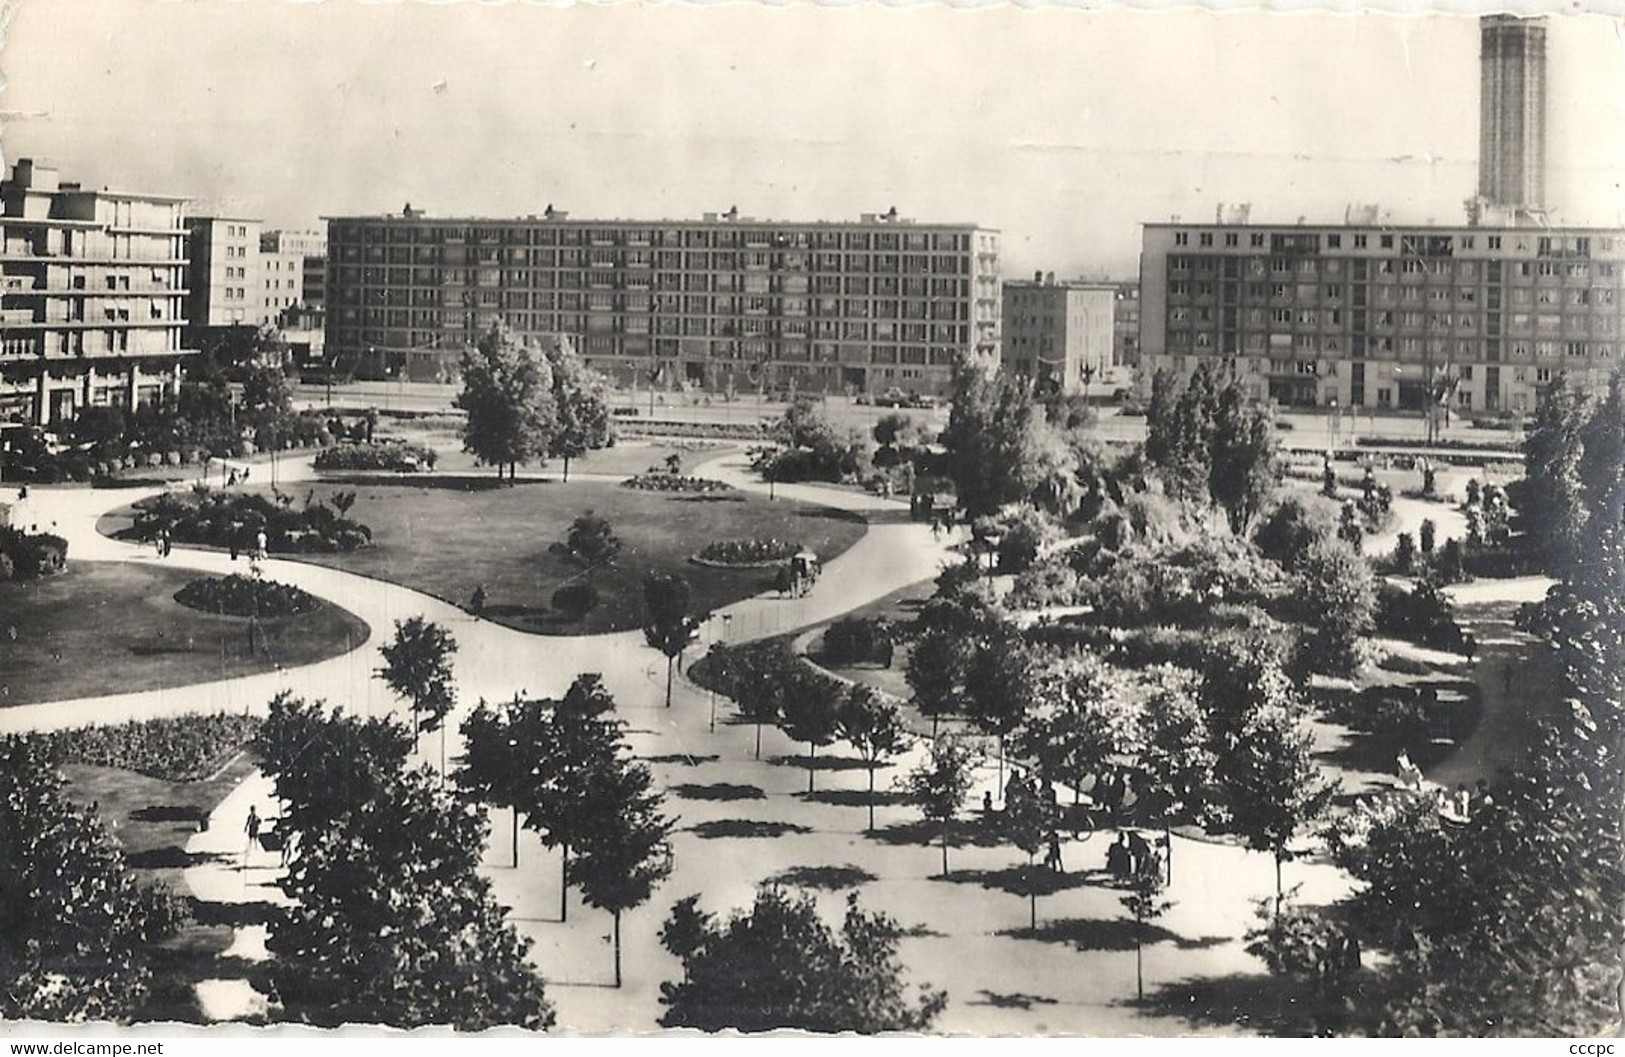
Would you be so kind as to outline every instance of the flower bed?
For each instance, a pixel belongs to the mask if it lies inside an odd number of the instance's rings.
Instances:
[[[167,781],[197,781],[211,776],[249,741],[261,726],[259,718],[221,712],[212,715],[192,714],[169,718],[130,722],[112,726],[94,726],[27,735],[57,764],[83,764],[123,769]]]
[[[803,549],[799,542],[780,539],[746,539],[742,540],[720,540],[709,543],[692,559],[699,564],[724,567],[741,568],[763,567],[780,563]]]
[[[646,491],[680,493],[703,493],[733,491],[735,486],[709,478],[661,472],[646,472],[632,476],[623,483],[625,487]]]
[[[325,503],[311,499],[303,507],[295,507],[289,495],[276,502],[258,493],[218,492],[195,492],[185,495],[169,493],[138,502],[133,536],[148,540],[161,530],[167,530],[176,542],[251,549],[259,532],[265,532],[267,550],[279,553],[328,553],[354,550],[369,545],[373,534],[368,526],[340,515]]]
[[[414,472],[433,469],[437,460],[436,452],[426,446],[402,443],[347,443],[328,449],[317,455],[313,464],[317,470],[367,470],[401,472]]]
[[[773,434],[770,426],[760,423],[745,423],[687,422],[632,419],[628,420],[617,420],[617,430],[625,436],[689,438],[697,437],[740,440],[766,440]]]
[[[0,581],[13,580],[28,580],[64,571],[66,567],[68,544],[64,538],[50,534],[27,534],[12,528],[0,527]]]
[[[309,613],[321,605],[318,599],[296,586],[234,574],[223,578],[207,578],[191,581],[175,594],[174,599],[183,605],[206,612],[243,617],[273,618]]]

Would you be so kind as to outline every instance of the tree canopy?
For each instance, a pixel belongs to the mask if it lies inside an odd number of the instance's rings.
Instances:
[[[464,449],[483,464],[496,467],[499,475],[506,466],[511,480],[518,465],[546,455],[554,434],[559,409],[554,398],[552,371],[546,356],[519,344],[506,326],[497,322],[472,349],[464,350],[461,361],[462,390],[453,404],[466,413],[463,435]]]

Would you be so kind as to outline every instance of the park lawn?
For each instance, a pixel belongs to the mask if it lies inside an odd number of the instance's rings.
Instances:
[[[148,885],[160,884],[190,903],[194,917],[155,950],[152,959],[153,977],[148,998],[139,1020],[199,1022],[204,1018],[197,1002],[196,983],[232,972],[220,957],[232,944],[234,926],[243,923],[231,917],[259,913],[258,908],[197,904],[182,874],[195,860],[185,849],[200,823],[256,766],[247,753],[232,757],[213,777],[193,782],[166,781],[122,769],[79,764],[62,765],[70,798],[83,805],[93,805],[122,851],[137,882]]]
[[[248,619],[199,612],[174,601],[175,592],[202,573],[147,564],[71,561],[65,574],[24,583],[0,583],[0,707],[182,686],[307,664],[343,653],[368,639],[370,629],[358,617],[325,602],[309,614],[261,621],[252,652],[248,646]]]
[[[857,542],[867,529],[860,516],[823,507],[732,492],[695,495],[646,492],[602,482],[521,481],[506,487],[488,477],[436,476],[404,483],[381,477],[352,478],[344,485],[359,492],[351,515],[373,529],[375,546],[347,553],[299,555],[300,559],[390,581],[466,606],[477,584],[487,592],[485,617],[521,631],[571,635],[622,631],[640,626],[643,614],[642,580],[650,572],[682,574],[692,585],[694,611],[706,612],[774,588],[774,569],[733,570],[701,567],[688,559],[713,540],[775,537],[796,541],[828,561]],[[601,602],[581,620],[570,620],[550,606],[554,591],[567,581],[584,579],[582,567],[552,550],[562,543],[574,518],[589,509],[608,519],[624,547],[615,563],[592,576]]]
[[[743,450],[738,444],[715,440],[669,441],[624,439],[612,446],[594,451],[570,461],[570,474],[633,475],[664,464],[669,455],[675,454],[680,458],[683,472],[691,472],[702,463]],[[380,426],[379,436],[427,445],[435,449],[437,455],[436,472],[467,475],[495,474],[495,469],[477,464],[473,456],[461,450],[461,438],[456,428],[443,425],[424,426],[414,422],[401,422]],[[553,458],[521,467],[521,472],[534,471],[561,475],[564,467],[562,459]]]

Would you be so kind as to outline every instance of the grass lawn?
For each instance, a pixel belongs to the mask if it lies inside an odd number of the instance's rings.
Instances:
[[[392,581],[464,606],[481,582],[487,589],[486,617],[519,630],[549,634],[600,633],[638,627],[643,617],[642,580],[648,572],[681,573],[692,585],[695,610],[705,612],[773,588],[773,569],[730,570],[701,567],[687,560],[712,540],[775,537],[798,541],[827,561],[855,543],[867,531],[860,517],[827,508],[736,493],[689,495],[643,492],[608,483],[526,481],[500,487],[491,478],[440,475],[407,483],[376,477],[347,478],[343,485],[360,493],[351,516],[373,528],[375,546],[356,552],[300,556],[306,560]],[[551,597],[559,585],[583,575],[580,566],[551,550],[565,538],[571,521],[588,508],[609,519],[624,548],[614,566],[594,574],[601,603],[578,622],[551,609]]]
[[[61,767],[69,782],[67,793],[80,804],[94,804],[115,840],[120,845],[137,880],[144,884],[161,883],[177,896],[191,897],[182,872],[193,863],[184,846],[209,812],[254,769],[254,762],[245,755],[236,757],[215,776],[197,782],[171,782],[120,769],[74,764]],[[232,943],[234,916],[256,914],[263,910],[249,905],[228,908],[215,904],[192,904],[195,917],[154,952],[153,979],[148,1002],[139,1020],[199,1022],[202,1018],[194,988],[198,981],[232,973],[233,969],[219,957]]]
[[[0,707],[121,692],[175,687],[310,663],[342,653],[370,636],[366,624],[348,612],[325,603],[306,615],[261,621],[252,652],[248,647],[248,619],[203,613],[174,602],[173,594],[201,573],[148,565],[70,561],[67,573],[26,583],[0,583]]]
[[[592,452],[570,462],[571,475],[578,472],[609,475],[636,474],[662,464],[670,454],[679,455],[684,472],[690,472],[703,462],[742,450],[740,445],[722,441],[695,440],[682,443],[625,439],[610,447]],[[424,426],[403,421],[380,428],[379,435],[432,446],[437,452],[436,472],[475,475],[494,474],[495,470],[477,464],[472,455],[462,451],[460,435],[455,428]],[[555,474],[563,471],[563,461],[554,457],[543,464],[534,463],[520,470],[542,470]]]

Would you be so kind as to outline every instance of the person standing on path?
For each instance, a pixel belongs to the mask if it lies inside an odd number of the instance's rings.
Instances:
[[[251,805],[245,824],[245,833],[247,838],[242,869],[247,870],[251,850],[259,835],[261,820],[257,813],[257,805]]]

